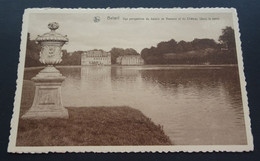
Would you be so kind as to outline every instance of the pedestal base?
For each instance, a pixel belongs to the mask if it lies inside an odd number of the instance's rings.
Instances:
[[[36,86],[34,99],[32,107],[21,117],[24,119],[33,119],[54,118],[68,118],[68,110],[63,107],[61,97],[61,84],[64,80],[66,78],[62,76],[57,69],[48,76],[45,71],[47,69],[43,69],[37,76],[32,79],[35,83],[35,87]]]

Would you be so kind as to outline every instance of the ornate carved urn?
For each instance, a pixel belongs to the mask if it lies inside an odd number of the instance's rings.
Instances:
[[[36,38],[36,42],[40,44],[42,48],[40,54],[40,62],[44,64],[51,65],[53,65],[61,62],[62,60],[62,54],[61,49],[63,45],[67,42],[68,42],[68,39],[66,35],[64,36],[54,31],[59,28],[59,24],[57,22],[53,22],[48,24],[48,27],[51,31],[42,35],[42,36],[37,35],[39,36]]]
[[[64,44],[68,42],[68,39],[66,35],[64,36],[54,31],[59,28],[59,24],[56,22],[48,23],[48,27],[51,31],[42,35],[36,38],[36,42],[41,45],[40,57],[39,61],[42,63],[48,65],[44,69],[39,72],[36,76],[31,79],[34,81],[35,87],[35,94],[33,103],[30,109],[21,117],[24,118],[36,119],[51,118],[68,118],[68,111],[64,108],[62,104],[61,93],[61,85],[65,78],[53,65],[60,63],[62,60],[62,53],[61,49]]]
[[[38,74],[44,74],[47,76],[54,76],[59,75],[59,71],[57,69],[52,66],[59,63],[62,61],[62,53],[61,49],[64,44],[68,42],[68,39],[66,35],[64,36],[54,31],[59,28],[59,24],[57,22],[53,22],[48,24],[48,27],[51,31],[42,35],[42,36],[37,35],[39,36],[36,39],[36,43],[39,43],[41,46],[40,58],[39,61],[44,64],[45,64],[49,65],[43,70]]]

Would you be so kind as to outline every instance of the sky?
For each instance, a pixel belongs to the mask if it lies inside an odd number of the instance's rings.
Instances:
[[[148,13],[117,13],[119,12],[111,13],[94,12],[88,13],[30,13],[29,18],[28,31],[31,35],[30,39],[35,39],[36,37],[50,31],[47,26],[49,22],[58,22],[60,26],[56,31],[57,32],[68,36],[69,42],[62,47],[69,52],[81,50],[84,51],[96,49],[102,49],[109,52],[113,47],[124,48],[132,48],[140,53],[142,49],[157,45],[160,41],[167,41],[174,39],[177,41],[191,41],[197,38],[209,38],[218,41],[219,36],[221,35],[222,29],[228,26],[233,27],[232,14],[230,13]],[[94,22],[94,17],[98,17],[100,21]],[[201,18],[207,18],[207,20],[198,20]],[[214,20],[211,18],[217,18]]]

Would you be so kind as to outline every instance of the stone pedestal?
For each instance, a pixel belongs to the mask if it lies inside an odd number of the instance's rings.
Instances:
[[[50,65],[49,65],[41,71],[34,77],[32,79],[34,82],[36,87],[35,92],[34,100],[32,106],[22,117],[24,119],[33,119],[54,118],[68,118],[68,113],[67,109],[64,108],[62,104],[61,93],[61,85],[65,78],[65,77],[61,75],[59,71],[54,67]]]

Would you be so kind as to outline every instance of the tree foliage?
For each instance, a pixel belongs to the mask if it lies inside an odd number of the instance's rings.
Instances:
[[[114,49],[113,47],[110,51],[111,55],[111,63],[113,64],[117,63],[116,62],[117,57],[127,55],[139,55],[135,49],[129,48],[125,49],[119,48],[114,47]]]
[[[219,38],[220,43],[222,47],[226,49],[227,54],[229,54],[234,57],[235,60],[236,58],[236,49],[235,40],[235,36],[233,28],[227,26],[226,28],[222,29],[222,34]]]
[[[81,54],[84,52],[82,51],[76,51],[68,53],[66,50],[62,50],[63,54],[62,58],[62,62],[58,65],[81,65]]]
[[[229,49],[235,48],[235,36],[233,28],[227,26],[226,28],[222,29],[222,34],[219,38],[220,43],[223,44],[227,45],[227,48],[231,48]]]
[[[35,40],[30,40],[30,35],[28,32],[27,36],[26,53],[25,67],[36,66],[40,66],[42,65],[39,60],[39,54],[41,49],[40,45],[36,44]]]
[[[205,50],[206,52],[213,51],[207,49],[215,49],[219,46],[218,45],[213,39],[194,39],[194,40],[190,42],[182,41],[178,42],[173,39],[171,39],[171,40],[158,43],[156,47],[146,48],[141,51],[141,55],[147,64],[162,64],[183,63],[198,63],[193,61],[196,60],[196,57],[199,58],[199,55],[193,54],[187,54],[188,52],[193,51],[200,51],[202,55],[206,53],[202,50]]]
[[[193,41],[187,42],[183,40],[178,42],[173,39],[167,41],[159,42],[156,47],[152,46],[151,48],[145,48],[141,51],[141,55],[144,60],[146,64],[232,64],[237,63],[236,58],[235,42],[234,31],[231,27],[227,27],[222,30],[222,35],[219,36],[219,43],[212,39],[205,38],[203,39],[199,39],[195,38]],[[227,46],[227,49],[223,50],[223,46]]]

